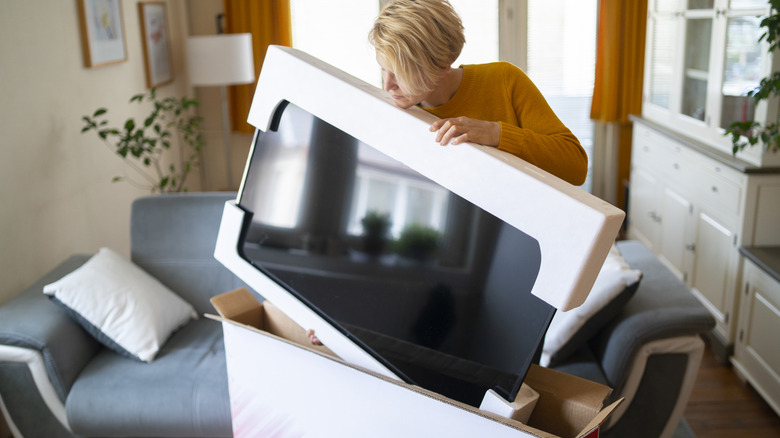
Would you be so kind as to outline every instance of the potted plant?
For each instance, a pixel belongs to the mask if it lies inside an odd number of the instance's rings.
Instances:
[[[421,262],[430,259],[435,253],[438,248],[439,242],[439,232],[433,228],[416,223],[413,223],[402,230],[401,234],[396,243],[396,249],[401,256]]]
[[[361,220],[361,224],[363,228],[363,239],[364,251],[371,255],[377,255],[382,253],[386,246],[388,239],[388,235],[391,223],[389,214],[375,211],[369,211]]]
[[[108,126],[107,108],[99,108],[93,114],[81,117],[84,123],[81,133],[95,132],[106,145],[125,160],[128,164],[145,182],[127,180],[135,185],[147,187],[154,193],[177,192],[186,191],[185,182],[191,171],[199,165],[200,152],[204,144],[200,130],[202,119],[194,111],[198,104],[197,100],[186,98],[159,98],[154,88],[147,93],[134,95],[129,103],[151,102],[152,106],[151,112],[141,123],[132,118],[127,119],[121,128]],[[165,166],[162,160],[165,151],[169,150],[174,136],[178,138],[182,148],[180,168],[173,164]],[[114,182],[128,179],[121,177],[113,177]]]
[[[764,126],[753,120],[748,120],[733,122],[723,135],[731,136],[733,154],[735,155],[746,147],[758,144],[759,140],[763,143],[765,150],[771,150],[775,152],[780,148],[780,127],[777,119],[773,122],[768,122]],[[780,0],[769,0],[771,7],[771,13],[761,21],[760,26],[766,29],[758,40],[760,42],[765,39],[769,45],[768,52],[774,52],[780,45]],[[775,71],[769,76],[762,78],[758,86],[747,93],[747,97],[752,97],[757,105],[761,101],[770,97],[780,95],[780,72]]]

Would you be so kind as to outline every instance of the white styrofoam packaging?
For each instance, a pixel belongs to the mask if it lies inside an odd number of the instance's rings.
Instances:
[[[440,146],[428,128],[436,117],[419,108],[399,109],[384,91],[357,79],[311,56],[292,48],[269,46],[247,121],[261,131],[267,131],[273,124],[277,110],[291,103],[403,164],[530,236],[538,242],[542,261],[531,293],[560,311],[565,311],[578,306],[585,300],[616,237],[625,215],[623,211],[515,156],[494,148],[469,143],[450,147]],[[241,233],[248,219],[247,212],[240,206],[251,157],[236,202],[226,202],[215,248],[215,258],[301,326],[315,331],[319,339],[346,362],[394,379],[399,379],[383,362],[379,361],[279,284],[267,276],[240,253]]]
[[[243,183],[236,201],[226,202],[215,248],[215,258],[266,299],[262,305],[245,289],[221,295],[213,300],[223,322],[234,432],[236,437],[382,437],[476,437],[594,437],[614,406],[602,407],[610,388],[533,365],[523,382],[539,395],[526,425],[488,412],[505,412],[505,407],[485,402],[480,410],[402,381],[392,371],[311,308],[250,263],[240,252],[241,234],[249,218],[240,204],[244,191]],[[247,122],[266,132],[287,101],[417,172],[537,240],[542,261],[531,293],[562,312],[578,306],[585,300],[616,237],[625,214],[621,210],[512,155],[476,143],[441,148],[428,128],[435,117],[419,108],[399,109],[384,92],[295,49],[269,46]],[[312,345],[305,332],[312,329],[329,349]]]
[[[619,401],[603,409],[601,404],[610,391],[608,387],[555,371],[533,366],[524,381],[540,395],[527,426],[463,404],[427,390],[398,381],[342,361],[325,347],[312,345],[304,330],[268,301],[261,303],[246,289],[238,289],[213,298],[212,302],[221,316],[208,316],[223,323],[234,437],[547,437],[597,437],[600,426]]]

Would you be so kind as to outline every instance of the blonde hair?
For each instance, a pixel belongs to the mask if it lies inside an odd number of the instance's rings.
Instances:
[[[448,0],[392,0],[379,13],[369,34],[369,41],[375,47],[378,61],[390,70],[411,94],[420,94],[433,90],[442,72],[453,64],[460,54],[465,41],[461,19]]]

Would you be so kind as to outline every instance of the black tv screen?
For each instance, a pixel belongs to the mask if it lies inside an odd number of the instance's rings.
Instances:
[[[239,247],[241,256],[300,300],[403,379],[478,408],[487,390],[493,389],[510,401],[514,398],[531,363],[535,361],[555,308],[530,293],[542,261],[538,241],[393,159],[290,103],[279,106],[268,132],[257,131],[238,204],[250,218],[242,232]]]

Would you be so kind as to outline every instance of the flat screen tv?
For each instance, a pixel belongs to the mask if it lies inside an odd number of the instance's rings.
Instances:
[[[265,298],[274,303],[346,361],[422,387],[478,408],[489,390],[512,402],[529,367],[538,357],[546,329],[555,311],[579,306],[592,285],[622,221],[623,212],[516,158],[478,145],[439,147],[427,129],[432,117],[419,109],[399,110],[381,91],[294,49],[271,47],[266,57],[249,120],[257,128],[236,202],[226,204],[215,256]]]

